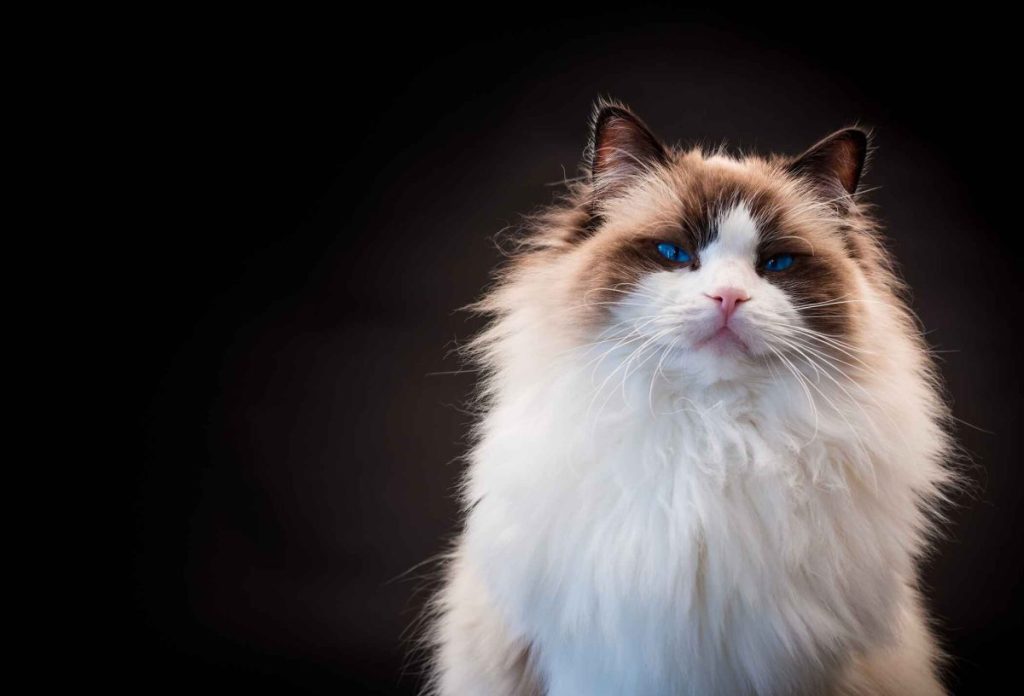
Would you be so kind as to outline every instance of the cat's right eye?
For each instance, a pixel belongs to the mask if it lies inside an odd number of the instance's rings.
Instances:
[[[682,264],[689,263],[692,259],[690,255],[683,249],[677,245],[666,242],[662,242],[657,245],[658,252],[665,258],[675,263]]]

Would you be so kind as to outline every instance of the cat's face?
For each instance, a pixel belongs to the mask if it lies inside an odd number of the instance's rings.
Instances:
[[[739,159],[666,151],[631,114],[616,110],[598,117],[592,158],[593,180],[592,231],[569,252],[578,257],[571,298],[586,314],[595,346],[627,354],[637,370],[645,365],[691,373],[710,381],[748,377],[754,372],[786,364],[839,359],[857,343],[860,282],[857,254],[864,252],[864,240],[855,239],[848,215],[864,158],[865,137],[858,131],[841,131],[796,160]]]

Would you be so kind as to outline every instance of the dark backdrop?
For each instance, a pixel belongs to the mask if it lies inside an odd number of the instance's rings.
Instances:
[[[129,419],[142,437],[132,455],[130,613],[123,655],[150,688],[218,687],[250,692],[414,694],[416,666],[401,673],[411,643],[401,637],[421,609],[432,566],[407,571],[441,551],[459,524],[452,495],[469,418],[461,407],[473,382],[446,353],[480,326],[456,309],[478,297],[499,257],[491,238],[521,215],[551,201],[563,176],[575,176],[592,101],[605,93],[627,102],[665,139],[795,153],[830,131],[855,122],[875,128],[878,149],[865,183],[888,229],[951,394],[977,493],[959,498],[947,536],[925,567],[925,587],[952,655],[955,692],[976,694],[1017,668],[1001,657],[1021,628],[1021,370],[1014,330],[1020,310],[1018,139],[1011,34],[980,15],[902,21],[864,9],[799,21],[747,14],[742,20],[634,8],[618,11],[503,13],[495,7],[471,30],[466,16],[384,8],[357,16],[284,21],[280,16],[196,18],[171,32],[156,64],[140,78],[148,95],[136,113],[154,124],[138,144],[156,174],[143,180],[148,207],[134,236],[128,313],[134,343],[122,358],[135,392]]]

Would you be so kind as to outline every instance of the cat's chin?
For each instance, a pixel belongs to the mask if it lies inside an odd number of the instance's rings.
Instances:
[[[754,352],[737,338],[721,337],[714,341],[678,350],[664,364],[663,370],[674,372],[681,379],[691,384],[707,386],[723,382],[747,382],[760,377],[764,369],[763,363]]]

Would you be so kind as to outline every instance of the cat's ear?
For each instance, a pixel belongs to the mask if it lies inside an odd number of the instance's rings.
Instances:
[[[788,163],[787,168],[790,173],[812,181],[816,187],[831,198],[845,194],[852,195],[857,191],[868,150],[869,136],[867,132],[858,128],[846,128],[828,136]]]
[[[623,106],[599,102],[594,112],[590,142],[587,150],[586,165],[596,190],[601,193],[612,192],[626,184],[634,177],[647,171],[651,166],[668,162],[668,155],[664,147],[638,117]]]

